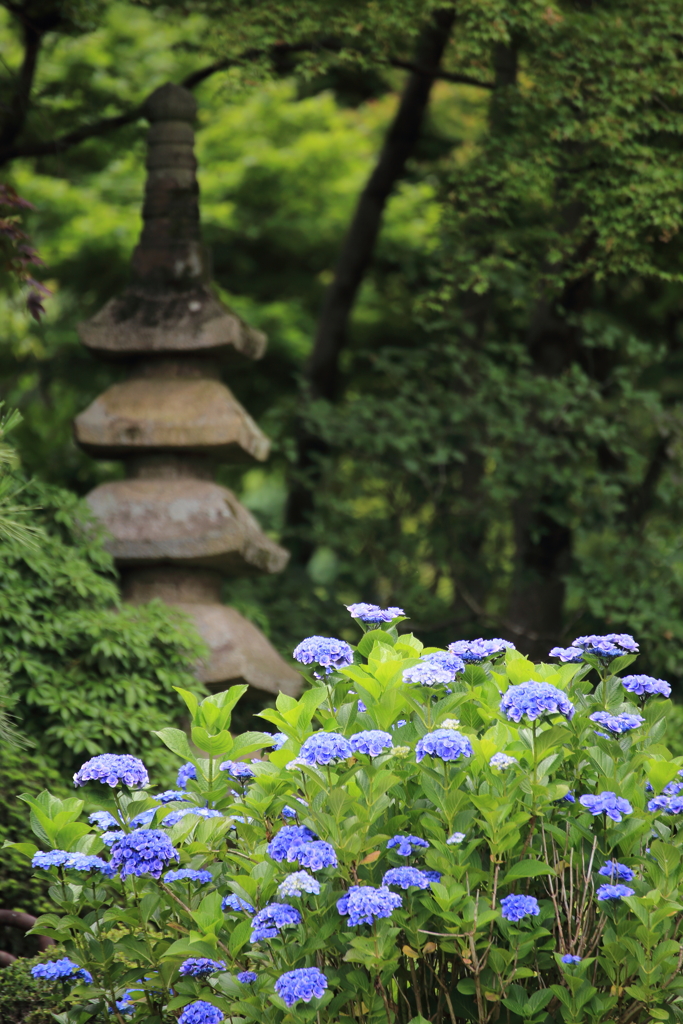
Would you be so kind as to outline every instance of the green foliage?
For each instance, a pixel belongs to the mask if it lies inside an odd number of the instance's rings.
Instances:
[[[90,754],[145,748],[155,760],[146,736],[152,723],[165,724],[176,708],[173,687],[180,685],[199,693],[202,689],[192,675],[191,668],[202,647],[194,629],[184,617],[158,602],[138,608],[121,604],[111,562],[95,525],[82,502],[67,492],[44,484],[28,483],[21,492],[21,500],[32,509],[31,521],[41,529],[32,548],[12,538],[0,539],[0,569],[4,581],[0,601],[0,668],[9,674],[22,731],[35,740],[48,763],[67,775]]]
[[[211,871],[212,881],[171,883],[150,876],[143,865],[127,880],[97,875],[90,884],[60,868],[49,868],[59,912],[43,916],[35,927],[59,940],[71,958],[91,972],[95,983],[74,985],[63,1024],[85,1024],[133,988],[131,1021],[157,1020],[203,998],[229,1019],[274,1024],[294,1019],[351,1024],[468,1021],[487,1024],[498,1006],[512,1024],[678,1021],[681,1013],[682,841],[677,815],[649,809],[648,779],[656,793],[683,769],[662,741],[671,704],[659,698],[639,699],[625,690],[616,672],[632,665],[632,657],[573,665],[534,664],[514,649],[454,673],[449,686],[406,682],[403,673],[435,650],[391,626],[365,632],[350,667],[311,677],[311,687],[299,701],[283,695],[261,717],[287,736],[276,751],[261,732],[232,736],[229,723],[240,688],[202,699],[183,691],[198,754],[191,753],[185,733],[167,728],[158,735],[182,760],[191,759],[198,777],[186,789],[190,805],[217,809],[222,816],[200,820],[183,803],[162,805],[145,791],[116,794],[95,783],[103,808],[113,813],[125,833],[138,812],[156,811],[147,828],[160,829],[171,808],[188,811],[167,831],[184,867]],[[306,842],[286,855],[267,845],[283,826],[283,807],[296,807],[296,820],[334,848],[338,862],[314,871],[320,894],[293,896],[277,892],[284,878],[300,868]],[[402,905],[374,922],[351,925],[336,903],[357,884],[378,890],[389,867],[436,871],[428,887],[399,889]],[[559,688],[574,707],[515,722],[502,713],[501,692],[530,679]],[[83,805],[44,794],[32,803],[34,829],[42,845],[59,848]],[[338,742],[368,728],[385,730],[384,753],[295,760],[309,737],[334,736]],[[301,922],[253,943],[250,914],[221,909],[222,898],[232,892],[256,908],[286,902],[301,911]],[[283,972],[317,966],[329,982],[323,997],[288,1009],[273,989]],[[597,870],[613,860],[632,869],[627,891],[619,901],[597,900],[598,887],[610,881]],[[589,717],[597,710],[642,715],[641,724],[625,734],[601,737]],[[578,796],[608,792],[628,801],[620,821],[587,812]],[[440,728],[460,743],[460,754],[420,756],[417,743]],[[540,913],[514,922],[500,912],[503,899],[511,895],[534,897]],[[223,960],[227,967],[202,980],[178,974],[188,956]],[[109,857],[97,831],[84,825],[68,849]],[[430,844],[405,858],[386,844],[394,834],[422,836]],[[242,782],[223,773],[259,749],[263,758],[248,761],[254,776]],[[491,756],[503,752],[514,759],[506,769],[491,766]],[[248,987],[235,979],[246,968],[259,975]],[[567,952],[582,958],[576,966],[561,962]],[[18,850],[30,858],[37,847],[25,843]]]
[[[32,959],[22,958],[0,970],[0,1020],[5,1024],[54,1024],[54,1013],[64,1010],[66,1006],[60,986],[46,986],[39,981],[33,979],[30,972],[34,965],[43,962],[44,957],[37,957]]]

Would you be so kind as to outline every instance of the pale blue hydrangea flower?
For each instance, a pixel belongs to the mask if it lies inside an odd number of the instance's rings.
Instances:
[[[279,732],[272,735],[272,742],[269,744],[273,749],[278,750],[282,748],[288,739],[287,735],[283,733]]]
[[[671,696],[671,687],[669,683],[663,680],[642,674],[635,674],[622,677],[621,681],[625,689],[629,692],[634,693],[642,697],[657,695],[667,698]]]
[[[355,753],[359,753],[374,757],[381,755],[385,750],[393,748],[393,740],[389,733],[379,730],[366,730],[354,734],[350,737],[349,742],[351,749]]]
[[[372,924],[377,919],[390,917],[394,909],[402,907],[402,897],[384,886],[377,888],[369,886],[354,886],[350,887],[349,891],[337,901],[337,908],[340,915],[344,916],[348,915],[348,927],[354,927],[360,924]]]
[[[392,621],[396,618],[405,614],[402,608],[392,606],[385,609],[373,604],[361,603],[357,603],[346,606],[347,609],[352,617],[366,623],[387,623]]]
[[[424,655],[417,664],[403,671],[403,681],[410,683],[418,683],[424,686],[429,686],[452,683],[456,678],[457,674],[465,671],[465,662],[458,656],[449,652],[437,652],[430,654]]]
[[[466,838],[466,834],[461,832],[456,831],[445,841],[449,845],[457,845],[463,842]]]
[[[573,716],[575,711],[574,706],[563,691],[552,685],[545,682],[528,681],[520,684],[511,685],[501,698],[500,709],[508,719],[519,723],[525,715],[533,721],[545,714],[560,714],[570,720]]]
[[[244,762],[227,760],[223,762],[219,765],[219,770],[228,772],[231,777],[237,779],[249,779],[254,778],[256,774],[250,766]]]
[[[179,801],[185,802],[187,798],[183,790],[168,790],[151,797],[164,805],[170,802]]]
[[[158,829],[139,829],[124,836],[113,843],[111,864],[114,869],[120,870],[122,880],[131,875],[142,876],[148,874],[155,878],[159,878],[163,870],[171,860],[179,860],[179,855],[172,845],[166,833]]]
[[[179,1024],[221,1024],[224,1019],[224,1015],[221,1010],[206,1001],[199,1000],[185,1006],[179,1020]]]
[[[571,964],[571,965],[580,963],[582,960],[582,958],[578,956],[570,954],[564,954],[561,959],[564,964]]]
[[[558,658],[564,663],[578,663],[582,661],[584,652],[582,648],[573,646],[566,648],[556,646],[549,651],[549,656]]]
[[[232,893],[223,898],[221,906],[224,911],[230,910],[236,912],[243,912],[252,915],[255,913],[255,908],[249,903],[236,894]]]
[[[429,889],[430,881],[425,872],[414,867],[404,866],[389,869],[384,875],[382,879],[382,886],[394,885],[405,890],[411,887],[415,887],[419,889]]]
[[[292,1007],[299,1001],[309,1002],[314,998],[321,998],[328,984],[326,976],[317,968],[300,968],[285,973],[279,977],[275,984],[275,990],[288,1007]]]
[[[271,903],[255,915],[252,921],[253,930],[250,939],[252,943],[275,937],[281,929],[298,925],[302,920],[300,912],[289,904],[277,903]]]
[[[426,754],[448,761],[457,760],[460,756],[471,757],[473,752],[470,741],[463,735],[455,730],[447,729],[436,729],[422,737],[416,745],[416,760],[419,764]]]
[[[305,826],[285,826],[274,836],[267,846],[267,853],[274,860],[280,862],[285,860],[290,849],[301,844],[310,842],[318,838],[315,833]]]
[[[606,862],[599,870],[598,873],[600,876],[607,877],[613,880],[618,879],[622,881],[631,881],[635,873],[631,868],[614,860]]]
[[[206,884],[212,881],[212,875],[210,871],[185,868],[185,869],[172,870],[166,873],[163,880],[167,883],[182,881],[195,881],[201,884]]]
[[[632,814],[633,810],[630,804],[626,799],[619,797],[613,792],[606,791],[597,795],[587,795],[581,796],[579,800],[580,804],[588,810],[595,816],[603,813],[616,822],[621,822],[623,814]]]
[[[512,922],[517,922],[528,916],[537,916],[540,912],[540,908],[536,898],[528,895],[511,895],[504,897],[500,902],[502,917]]]
[[[573,641],[572,646],[582,648],[586,653],[608,658],[616,657],[625,654],[638,653],[639,645],[631,635],[625,634],[610,633],[605,635],[589,635],[578,637]]]
[[[166,815],[161,823],[165,827],[171,827],[187,815],[195,816],[207,819],[212,818],[222,818],[223,816],[221,812],[217,810],[203,807],[190,807],[180,809],[172,812]]]
[[[672,797],[661,795],[654,798],[648,802],[648,811],[653,812],[661,811],[671,815],[676,815],[683,812],[683,796],[676,796]]]
[[[288,862],[297,861],[301,867],[306,867],[315,872],[328,867],[338,867],[338,862],[335,850],[329,843],[322,841],[307,841],[290,847],[287,852],[286,858]]]
[[[141,828],[149,825],[153,819],[156,812],[157,808],[152,808],[139,813],[130,822],[130,827],[134,829]]]
[[[449,644],[448,651],[457,655],[467,663],[478,663],[489,657],[503,653],[507,649],[515,649],[512,643],[500,638],[496,638],[488,640],[481,638],[470,641],[462,640]]]
[[[177,774],[177,786],[182,790],[186,789],[188,781],[197,779],[197,772],[196,768],[192,763],[188,762],[180,767]]]
[[[311,875],[304,871],[298,871],[287,876],[280,884],[277,889],[277,893],[280,898],[293,897],[300,897],[304,892],[316,895],[320,894],[320,883]]]
[[[121,782],[131,787],[139,788],[148,785],[149,777],[143,762],[139,759],[130,755],[101,754],[91,758],[73,775],[74,783],[76,787],[84,785],[88,781],[97,781],[114,788]]]
[[[430,844],[425,840],[417,836],[411,835],[398,834],[388,840],[386,845],[387,849],[395,848],[398,855],[407,857],[411,855],[414,848],[428,848]]]
[[[489,761],[490,767],[503,770],[519,762],[515,757],[506,754],[502,752],[498,752],[491,757]]]
[[[642,724],[645,720],[641,715],[625,713],[614,715],[606,711],[599,711],[593,713],[589,716],[590,720],[603,727],[617,734],[621,734],[636,728]]]
[[[298,756],[297,761],[310,766],[319,765],[328,765],[341,760],[345,760],[353,756],[353,752],[348,740],[340,734],[320,731],[306,739],[302,745]]]
[[[615,900],[619,900],[623,898],[635,895],[635,890],[623,884],[602,884],[596,891],[596,897],[598,901]]]
[[[95,825],[102,830],[107,830],[111,828],[119,829],[119,824],[114,816],[108,811],[101,810],[99,811],[95,811],[90,814],[88,819],[89,823]]]
[[[325,669],[328,674],[335,669],[340,669],[353,664],[353,651],[349,644],[339,639],[316,636],[312,636],[301,642],[294,650],[293,657],[302,664],[309,664],[316,663]]]

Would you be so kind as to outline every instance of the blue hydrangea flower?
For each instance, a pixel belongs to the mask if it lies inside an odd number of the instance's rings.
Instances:
[[[573,646],[566,648],[556,646],[550,650],[549,655],[551,657],[557,657],[564,663],[578,663],[582,660],[584,652],[582,648]]]
[[[328,674],[335,669],[340,669],[353,664],[353,651],[349,644],[339,639],[316,636],[312,636],[301,642],[295,649],[293,653],[293,658],[303,664],[309,664],[316,663],[325,669]]]
[[[104,844],[110,847],[126,834],[122,830],[118,829],[119,830],[108,831],[101,834],[100,838]]]
[[[203,807],[189,807],[173,811],[165,816],[161,824],[165,827],[170,827],[174,825],[184,817],[188,815],[192,815],[206,819],[213,818],[223,818],[222,812],[214,809]]]
[[[354,886],[350,887],[349,891],[337,901],[337,908],[340,915],[344,916],[348,915],[348,927],[354,927],[361,924],[372,924],[377,919],[390,917],[394,909],[401,907],[403,902],[401,896],[392,892],[385,886],[374,888],[370,886]]]
[[[212,875],[210,871],[206,870],[197,870],[185,868],[185,869],[174,870],[168,871],[164,877],[164,882],[169,883],[187,880],[188,881],[195,881],[201,884],[206,884],[212,881]]]
[[[540,909],[537,899],[531,896],[510,894],[512,895],[504,897],[500,902],[502,917],[512,922],[517,922],[528,916],[536,916],[540,913]]]
[[[179,1024],[220,1024],[224,1019],[224,1015],[221,1010],[206,1001],[199,1000],[189,1004],[184,1008],[179,1020]]]
[[[582,958],[578,956],[570,954],[564,954],[561,959],[563,963],[568,964],[577,964],[581,962]]]
[[[287,735],[280,732],[278,732],[272,735],[272,742],[269,744],[272,749],[277,750],[281,749],[287,741],[288,739]]]
[[[128,989],[123,992],[121,998],[115,1002],[116,1009],[122,1014],[126,1015],[134,1013],[136,1008],[134,1003],[131,999],[131,995],[144,990],[138,989]],[[110,1008],[109,1013],[113,1012]]]
[[[306,867],[315,872],[328,867],[338,867],[338,862],[335,850],[329,843],[322,841],[309,841],[292,846],[288,849],[286,858],[288,862],[297,861],[302,867]]]
[[[300,897],[304,892],[316,895],[320,894],[320,883],[311,875],[304,871],[298,871],[287,876],[280,884],[277,889],[277,893],[280,898],[293,897]]]
[[[571,792],[567,792],[564,796],[553,802],[553,803],[558,804],[566,802],[571,804],[575,804],[576,800],[574,796]]]
[[[491,757],[489,761],[490,767],[503,770],[519,762],[516,758],[501,752],[498,752]]]
[[[603,636],[597,635],[588,635],[579,637],[574,640],[572,646],[582,648],[586,653],[600,656],[606,658],[612,658],[628,653],[638,653],[640,647],[631,635],[611,633]]]
[[[519,723],[525,715],[533,721],[545,714],[561,714],[570,721],[575,712],[574,706],[563,691],[548,683],[544,682],[529,681],[519,684],[511,685],[502,696],[500,709],[508,719]]]
[[[358,699],[357,704],[357,710],[359,714],[363,714],[367,713],[367,707],[361,699]]]
[[[633,879],[635,873],[631,868],[614,860],[606,862],[599,870],[598,875],[613,879],[619,879],[623,881],[629,881]]]
[[[392,749],[393,743],[391,735],[386,732],[378,730],[369,730],[356,733],[351,736],[349,742],[352,751],[374,757],[381,755],[385,749]]]
[[[507,649],[515,649],[512,643],[500,638],[487,640],[480,638],[471,641],[463,640],[449,644],[448,651],[457,655],[466,663],[478,663],[489,657],[503,653]]]
[[[284,819],[295,819],[297,816],[297,811],[291,807],[286,805],[282,808],[281,815]]]
[[[230,910],[237,912],[244,912],[251,915],[255,914],[255,908],[249,903],[235,894],[233,892],[222,899],[222,907],[223,911]]]
[[[460,832],[455,831],[445,842],[449,845],[456,845],[462,843],[465,839],[467,834]]]
[[[248,984],[252,983],[256,981],[258,977],[257,973],[252,971],[243,971],[245,972],[238,973],[236,977],[239,982],[243,984]]]
[[[249,779],[254,778],[256,773],[249,765],[244,762],[236,762],[227,760],[219,765],[219,770],[227,771],[232,778],[239,779]]]
[[[290,848],[305,843],[312,842],[318,838],[315,833],[305,826],[284,826],[279,831],[269,843],[266,849],[269,856],[274,860],[280,862],[285,860]]]
[[[224,961],[218,961],[207,958],[187,958],[181,965],[179,969],[179,973],[184,976],[199,977],[206,977],[217,972],[221,972],[226,970],[226,965]]]
[[[604,813],[613,820],[617,822],[621,822],[623,814],[632,814],[633,810],[630,804],[626,799],[618,797],[614,792],[606,791],[597,795],[587,795],[581,796],[579,800],[580,804],[588,810],[595,816]]]
[[[129,786],[138,788],[148,785],[149,777],[146,768],[141,760],[130,755],[103,754],[90,758],[73,776],[75,787],[84,785],[88,781],[96,781],[116,788],[120,781]]]
[[[382,886],[394,885],[405,890],[411,887],[415,887],[421,889],[425,889],[429,888],[430,882],[424,871],[412,867],[407,866],[389,869],[384,875],[382,879]]]
[[[424,686],[453,683],[458,673],[464,672],[465,664],[462,658],[455,654],[448,652],[436,652],[431,654],[424,655],[416,665],[403,671],[403,681],[410,683],[418,683]]]
[[[114,827],[116,829],[120,827],[115,817],[109,811],[99,810],[91,813],[88,819],[89,823],[95,825],[102,830],[107,830]]]
[[[35,965],[31,970],[31,974],[35,978],[51,981],[59,980],[68,978],[83,981],[88,984],[91,984],[93,980],[91,974],[85,969],[81,967],[65,956],[64,958]]]
[[[97,856],[91,856],[80,853],[72,853],[60,850],[54,850],[47,852],[37,852],[32,858],[32,867],[37,868],[48,869],[52,867],[63,867],[69,869],[81,871],[89,871],[96,870],[110,877],[115,873],[110,865]]]
[[[289,904],[279,903],[271,903],[255,915],[252,921],[253,930],[250,938],[250,942],[257,942],[267,938],[274,938],[282,928],[295,926],[301,923],[302,919],[300,912]]]
[[[179,801],[185,802],[187,798],[183,790],[168,790],[154,796],[153,798],[164,805],[170,802]]]
[[[642,674],[634,674],[622,677],[621,681],[625,689],[629,692],[642,696],[658,695],[667,698],[671,695],[671,687],[669,683],[663,680]]]
[[[296,762],[312,765],[328,765],[341,760],[346,760],[354,755],[350,744],[341,734],[320,731],[306,739],[302,745]]]
[[[392,606],[384,610],[377,605],[364,603],[355,603],[346,607],[352,617],[366,623],[385,623],[390,622],[394,619],[405,614],[403,609]]]
[[[153,808],[142,812],[135,816],[130,822],[130,827],[134,829],[144,827],[150,824],[156,812],[157,808]]]
[[[150,875],[157,879],[171,860],[179,860],[179,854],[174,848],[166,833],[158,829],[140,829],[123,836],[113,844],[111,864],[113,868],[120,871],[122,880],[131,875],[139,876]]]
[[[416,759],[418,763],[428,754],[446,761],[457,760],[460,756],[471,757],[473,752],[470,741],[463,735],[455,730],[441,728],[428,733],[420,739],[416,745]]]
[[[180,790],[185,790],[190,779],[195,780],[197,779],[197,771],[195,766],[191,763],[187,762],[179,768],[177,776],[177,785]]]
[[[321,998],[328,984],[326,976],[317,968],[300,968],[285,973],[275,982],[275,990],[287,1007],[291,1007],[301,1000],[307,1003],[314,998]]]
[[[423,870],[422,873],[431,885],[432,882],[440,882],[443,873],[435,870]]]
[[[422,838],[411,835],[406,835],[398,834],[387,841],[386,849],[396,848],[396,853],[406,857],[412,855],[413,848],[428,848],[430,844]]]
[[[611,885],[613,884],[602,884],[596,891],[596,897],[599,901],[612,900],[619,900],[623,898],[635,895],[635,890],[625,885],[621,884]]]
[[[614,715],[606,711],[598,711],[593,713],[589,716],[590,720],[605,728],[609,729],[612,732],[619,734],[627,732],[641,725],[645,720],[641,715],[625,713]]]
[[[672,815],[676,815],[683,812],[683,796],[678,796],[670,797],[661,795],[654,798],[648,802],[648,810],[651,812],[663,811],[668,814]]]

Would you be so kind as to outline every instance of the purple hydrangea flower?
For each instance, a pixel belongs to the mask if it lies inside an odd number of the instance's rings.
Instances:
[[[348,741],[340,734],[320,731],[306,739],[302,745],[298,756],[297,761],[311,766],[318,765],[328,765],[341,760],[345,760],[353,756],[353,751]]]
[[[668,814],[672,815],[676,815],[683,812],[683,796],[676,796],[670,797],[661,795],[654,798],[648,802],[648,810],[651,812],[663,811]]]
[[[353,651],[349,644],[339,639],[316,636],[312,636],[301,642],[294,650],[293,657],[302,664],[309,664],[316,663],[325,669],[328,674],[335,669],[340,669],[353,664]]]
[[[428,733],[420,739],[416,745],[416,759],[418,763],[428,754],[446,761],[457,760],[460,756],[470,757],[473,753],[470,741],[456,730],[441,728]]]
[[[359,714],[363,714],[367,713],[367,707],[361,699],[358,699],[357,704],[357,710]]]
[[[517,922],[528,916],[536,916],[540,913],[540,909],[537,899],[531,896],[512,894],[503,898],[500,902],[501,910],[503,918],[512,922]]]
[[[255,915],[252,921],[253,930],[250,938],[250,942],[257,942],[267,938],[274,938],[282,928],[297,926],[302,920],[300,912],[289,904],[279,903],[271,903]]]
[[[203,1000],[199,1000],[186,1005],[179,1019],[179,1024],[220,1024],[224,1020],[224,1016],[220,1009]]]
[[[568,964],[576,964],[581,962],[582,958],[578,956],[569,954],[564,954],[561,959],[563,963]]]
[[[386,732],[378,730],[369,730],[356,733],[351,736],[349,741],[352,751],[374,757],[381,755],[385,749],[392,749],[393,743],[391,735]]]
[[[52,981],[64,979],[81,980],[90,985],[93,980],[91,974],[85,969],[81,967],[65,956],[64,958],[35,965],[31,970],[32,977],[45,980]]]
[[[179,801],[186,801],[186,796],[183,790],[168,790],[152,797],[164,805],[170,802]]]
[[[141,760],[130,755],[101,754],[91,758],[85,762],[73,778],[75,787],[84,785],[88,781],[97,781],[113,788],[122,782],[131,787],[139,788],[148,785],[149,781],[147,770]]]
[[[448,651],[457,655],[467,663],[478,663],[489,657],[503,653],[507,649],[515,649],[512,643],[500,638],[487,640],[481,638],[470,641],[464,640],[449,644]]]
[[[394,619],[405,614],[403,609],[394,606],[383,609],[376,605],[364,603],[358,603],[345,606],[352,617],[366,623],[374,623],[374,624],[391,622]]]
[[[459,832],[454,832],[446,841],[447,845],[457,845],[463,842],[466,837],[465,833]]]
[[[177,786],[182,790],[186,789],[188,781],[197,779],[197,772],[196,768],[193,764],[188,762],[180,767],[177,774]]]
[[[415,887],[421,889],[429,889],[430,881],[425,872],[413,867],[406,866],[389,869],[384,875],[382,879],[382,886],[394,885],[405,890],[411,887]]]
[[[305,826],[284,826],[279,831],[269,843],[266,849],[269,856],[274,860],[280,862],[285,860],[291,847],[306,843],[312,842],[318,838],[315,833]]]
[[[386,845],[387,849],[395,848],[398,855],[407,857],[411,855],[413,851],[413,847],[418,848],[428,848],[430,844],[422,838],[411,835],[406,835],[398,834],[388,840]]]
[[[424,686],[431,686],[439,684],[447,684],[454,681],[458,673],[464,672],[465,664],[462,658],[450,652],[436,652],[431,654],[424,655],[416,665],[403,671],[403,681],[410,683],[419,683]]]
[[[625,713],[614,715],[606,711],[599,711],[593,713],[589,716],[590,720],[605,728],[609,729],[612,732],[619,734],[627,732],[641,725],[645,720],[641,715]]]
[[[223,761],[219,766],[219,770],[228,772],[231,777],[237,779],[249,779],[254,778],[256,773],[249,765],[244,762],[235,761]]]
[[[565,802],[572,804],[576,802],[574,795],[570,792],[553,802],[557,804]]]
[[[286,805],[282,808],[281,815],[284,819],[295,819],[297,816],[297,811],[291,807]]]
[[[338,867],[338,862],[335,850],[329,843],[322,841],[309,841],[289,847],[286,858],[288,862],[297,861],[302,867],[306,867],[315,872],[328,867]]]
[[[370,886],[354,886],[350,887],[349,891],[337,901],[337,908],[340,915],[344,916],[348,915],[348,927],[354,927],[360,924],[372,924],[377,919],[390,917],[393,910],[402,906],[402,897],[392,892],[385,886],[374,888]]]
[[[252,971],[243,971],[245,972],[238,973],[236,977],[239,982],[243,984],[250,984],[256,981],[258,977],[257,973]]]
[[[501,699],[500,708],[509,720],[520,722],[525,715],[533,721],[545,714],[561,714],[569,720],[573,717],[575,711],[574,706],[563,691],[548,683],[544,682],[529,681],[523,683],[510,686]]]
[[[298,1001],[302,1000],[307,1003],[314,998],[321,998],[328,984],[326,976],[317,968],[300,968],[285,973],[275,982],[275,990],[288,1007],[294,1006]]]
[[[91,813],[88,819],[89,823],[95,825],[102,830],[107,830],[111,828],[119,828],[119,824],[114,816],[109,811],[99,810]]]
[[[572,646],[584,649],[585,653],[592,654],[607,658],[611,658],[629,653],[638,653],[640,647],[631,635],[611,633],[603,636],[597,635],[588,635],[579,637],[574,640]]]
[[[618,879],[625,881],[631,881],[636,873],[628,866],[618,862],[615,860],[608,861],[599,869],[598,873],[600,876],[607,877],[613,880]]]
[[[642,674],[635,674],[622,677],[621,681],[625,689],[629,692],[642,696],[658,695],[667,698],[671,695],[671,687],[669,683],[663,680]]]
[[[239,897],[237,894],[232,893],[223,898],[221,906],[224,911],[229,910],[236,912],[244,912],[251,915],[255,914],[255,908],[245,900]]]
[[[305,871],[298,871],[287,876],[280,884],[277,889],[277,893],[280,898],[295,897],[301,896],[304,892],[316,895],[320,894],[320,882]]]
[[[218,961],[207,958],[187,958],[181,965],[179,969],[179,973],[184,976],[197,977],[203,978],[217,972],[222,972],[226,970],[226,965],[224,961]]]
[[[519,762],[516,758],[501,752],[495,754],[490,758],[489,763],[490,767],[496,768],[500,770],[503,770]]]
[[[206,870],[187,869],[172,870],[166,873],[163,880],[167,883],[177,882],[185,880],[190,881],[195,881],[201,884],[206,884],[212,881],[212,875],[210,871]]]
[[[599,901],[612,900],[619,900],[623,898],[635,895],[635,890],[625,885],[621,884],[611,885],[613,884],[602,884],[596,891],[596,897]]]
[[[621,822],[623,814],[629,814],[633,813],[633,809],[630,804],[626,799],[618,797],[614,792],[606,791],[596,795],[585,795],[580,797],[579,803],[595,816],[604,813],[613,820],[617,822]]]
[[[550,650],[549,655],[551,657],[557,657],[564,663],[577,663],[581,662],[584,652],[582,648],[573,646],[566,648],[556,646]]]
[[[158,829],[140,829],[123,836],[113,844],[111,866],[120,871],[122,880],[131,875],[139,876],[148,875],[158,879],[164,869],[171,860],[179,860],[179,854],[174,848],[166,833]]]

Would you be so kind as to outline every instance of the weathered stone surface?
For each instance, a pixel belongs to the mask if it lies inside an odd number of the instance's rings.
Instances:
[[[75,441],[87,452],[97,457],[114,458],[151,451],[200,452],[235,461],[248,456],[261,461],[267,458],[271,443],[224,384],[216,380],[146,379],[131,379],[110,387],[74,420]]]
[[[239,503],[231,491],[212,482],[190,478],[165,480],[137,478],[107,483],[94,489],[86,498],[93,512],[111,535],[106,547],[121,566],[164,564],[209,568],[232,575],[257,570],[273,573],[282,571],[288,560],[288,553],[264,534],[254,517]]]
[[[125,358],[142,353],[214,353],[219,355],[237,353],[250,359],[260,359],[265,352],[266,335],[250,327],[214,297],[206,288],[196,287],[189,291],[146,291],[141,288],[129,288],[119,297],[112,299],[91,319],[77,326],[82,343],[94,352],[114,358]]]

